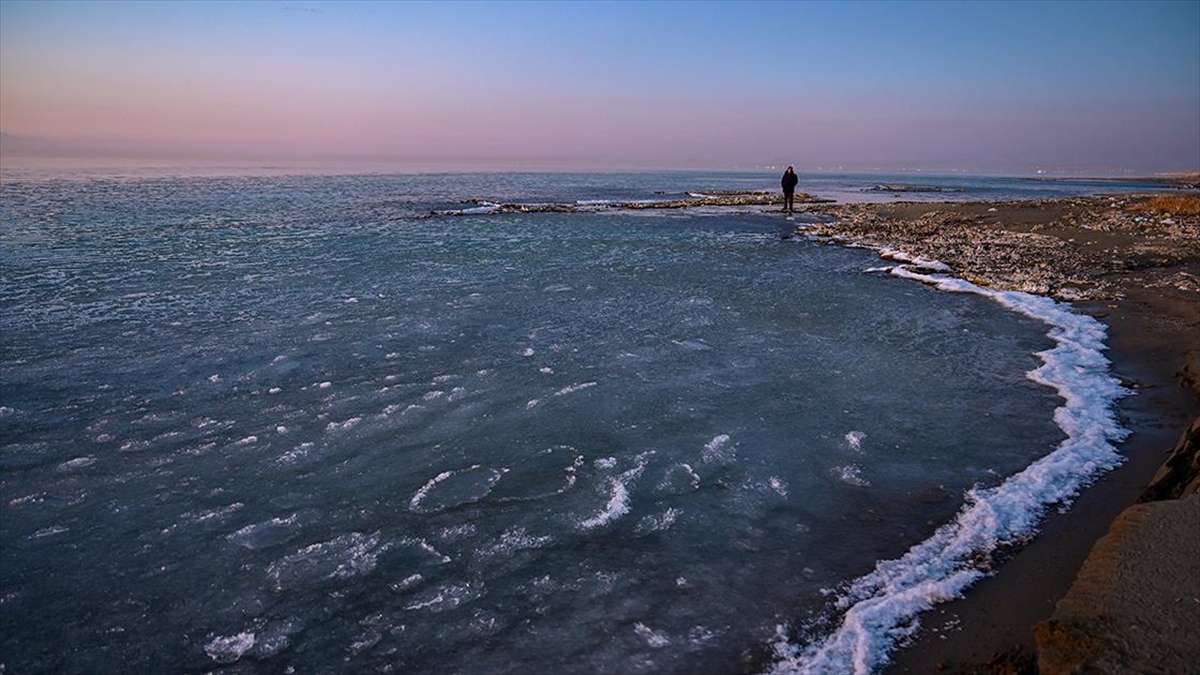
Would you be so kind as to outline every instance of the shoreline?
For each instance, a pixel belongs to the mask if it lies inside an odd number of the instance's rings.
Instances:
[[[1174,380],[1189,358],[1195,360],[1196,334],[1200,334],[1200,215],[1165,214],[1142,210],[1147,194],[998,202],[943,202],[813,205],[806,211],[832,217],[832,221],[801,228],[798,233],[840,245],[867,246],[901,258],[935,260],[949,264],[956,276],[996,290],[1020,290],[1072,303],[1076,312],[1094,317],[1107,326],[1109,371],[1135,393],[1114,406],[1131,436],[1117,447],[1126,461],[1084,490],[1065,513],[1052,512],[1040,523],[1034,541],[1012,552],[996,573],[969,587],[963,598],[941,604],[921,615],[922,630],[909,644],[894,651],[885,672],[1035,673],[1038,647],[1033,628],[1053,615],[1057,604],[1069,591],[1092,548],[1127,507],[1133,505],[1189,422],[1200,413],[1200,391],[1188,390]],[[1166,565],[1186,566],[1189,561],[1165,560]],[[1153,626],[1154,615],[1143,619]]]

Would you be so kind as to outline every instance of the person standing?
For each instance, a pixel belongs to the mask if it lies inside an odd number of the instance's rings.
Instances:
[[[789,165],[783,175],[781,180],[781,184],[784,195],[785,202],[785,206],[784,210],[790,215],[794,212],[794,193],[799,180],[793,166]]]

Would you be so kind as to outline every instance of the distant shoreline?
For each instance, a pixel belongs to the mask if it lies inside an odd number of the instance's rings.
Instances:
[[[1200,189],[1200,172],[1195,173],[1172,173],[1149,176],[1125,177],[1114,176],[1102,177],[1080,177],[1040,176],[1024,177],[1023,180],[1042,182],[1065,182],[1070,181],[1159,184],[1173,185],[1176,189],[1191,190]]]

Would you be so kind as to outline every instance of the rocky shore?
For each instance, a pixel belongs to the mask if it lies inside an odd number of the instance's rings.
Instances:
[[[1200,216],[1146,212],[1134,209],[1147,198],[1123,196],[1061,199],[1003,203],[974,202],[817,205],[808,210],[836,217],[835,222],[806,228],[805,233],[866,246],[895,249],[948,264],[964,278],[989,287],[1048,295],[1067,301],[1119,298],[1136,288],[1174,289],[1193,294],[1200,292]]]
[[[484,199],[468,200],[474,207],[463,209],[433,211],[430,216],[454,216],[514,213],[566,213],[620,210],[661,210],[703,207],[770,206],[783,203],[779,192],[755,190],[710,190],[703,192],[690,192],[686,198],[638,200],[634,201],[607,201],[576,203],[539,203],[495,202]],[[832,203],[832,200],[816,198],[806,194],[798,194],[795,202],[799,204],[815,204]]]
[[[897,657],[892,672],[1025,673],[1075,673],[1200,672],[1200,424],[1200,195],[1124,195],[1009,202],[971,202],[810,205],[807,212],[821,215],[821,223],[800,227],[799,234],[838,244],[870,247],[901,259],[945,262],[953,274],[992,288],[1037,293],[1070,302],[1108,324],[1114,373],[1141,395],[1122,412],[1133,435],[1123,448],[1129,462],[1083,496],[1069,513],[1052,516],[1039,540],[1020,552],[997,575],[927,624],[938,625]],[[1169,435],[1183,434],[1163,460]]]

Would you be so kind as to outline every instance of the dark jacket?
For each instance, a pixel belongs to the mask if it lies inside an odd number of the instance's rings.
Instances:
[[[798,184],[799,181],[798,174],[794,173],[785,173],[782,178],[781,185],[785,192],[793,192]]]

